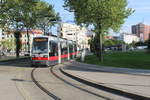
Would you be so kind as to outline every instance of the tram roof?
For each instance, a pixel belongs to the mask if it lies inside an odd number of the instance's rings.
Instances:
[[[57,39],[58,39],[56,35],[52,35],[48,36],[44,35],[41,35],[33,37],[34,38],[42,37],[45,38],[50,38],[55,41],[57,41]],[[72,43],[76,41],[65,39],[67,38],[60,38],[60,41],[69,41],[67,42]]]

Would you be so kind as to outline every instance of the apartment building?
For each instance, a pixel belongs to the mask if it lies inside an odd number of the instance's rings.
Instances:
[[[80,49],[86,48],[90,48],[89,43],[88,45],[88,41],[91,37],[89,30],[88,30],[84,27],[79,26],[74,24],[64,23],[62,23],[61,26],[61,37],[63,38],[67,38],[65,39],[76,41],[77,45],[81,48]]]
[[[132,25],[131,29],[132,27],[132,34],[133,34],[137,35],[140,39],[140,41],[144,41],[143,42],[149,39],[150,30],[150,26],[148,25],[142,24],[144,23],[138,23],[140,24]]]
[[[13,41],[12,44],[13,47],[14,45],[13,49],[14,47],[13,51],[15,48],[15,44],[14,39],[15,41],[14,32],[13,30],[12,30],[8,32],[4,32],[3,30],[3,33],[1,29],[0,32],[0,41]],[[21,51],[27,51],[28,49],[28,42],[27,44],[28,40],[27,33],[24,29],[24,31],[21,31],[21,39],[20,37],[22,46]],[[29,31],[29,36],[30,46],[32,43],[32,38],[35,36],[41,35],[43,32],[40,30],[33,30]],[[5,47],[5,48],[3,47],[4,49],[8,49]],[[3,46],[3,44],[0,45]]]
[[[122,40],[127,44],[131,44],[133,42],[139,42],[140,40],[140,38],[135,34],[124,33],[120,35],[120,40]]]

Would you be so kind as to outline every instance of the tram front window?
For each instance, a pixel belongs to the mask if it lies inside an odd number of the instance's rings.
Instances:
[[[43,54],[44,53],[48,53],[48,39],[46,38],[35,38],[33,41],[33,46],[32,53],[38,53]]]

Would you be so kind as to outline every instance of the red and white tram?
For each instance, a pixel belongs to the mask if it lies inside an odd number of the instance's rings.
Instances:
[[[32,48],[31,53],[32,66],[43,65],[49,66],[52,65],[57,64],[60,59],[62,63],[64,61],[66,60],[69,60],[75,57],[76,57],[77,51],[76,47],[76,43],[72,41],[61,38],[59,38],[55,36],[37,36],[39,37],[34,37],[33,40]]]

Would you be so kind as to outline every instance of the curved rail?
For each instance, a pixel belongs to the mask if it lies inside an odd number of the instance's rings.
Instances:
[[[88,93],[93,95],[107,100],[112,100],[110,98],[102,96],[103,95],[100,95],[88,90],[77,86],[64,79],[57,74],[53,71],[53,67],[51,67],[50,70],[51,73],[57,78],[67,84],[80,90]],[[60,71],[60,68],[59,69]]]
[[[34,71],[37,69],[35,68],[34,68],[31,73],[31,77],[33,82],[44,92],[55,100],[62,100],[60,98],[53,94],[45,88],[36,80],[34,76]]]
[[[135,94],[123,91],[124,90],[120,90],[109,87],[104,86],[93,82],[87,80],[80,77],[78,77],[63,70],[63,68],[60,68],[60,71],[67,76],[73,79],[85,84],[93,87],[98,89],[103,90],[108,92],[113,93],[117,95],[124,96],[122,97],[130,98],[134,100],[150,100],[150,98],[149,97],[145,97],[140,95]]]

